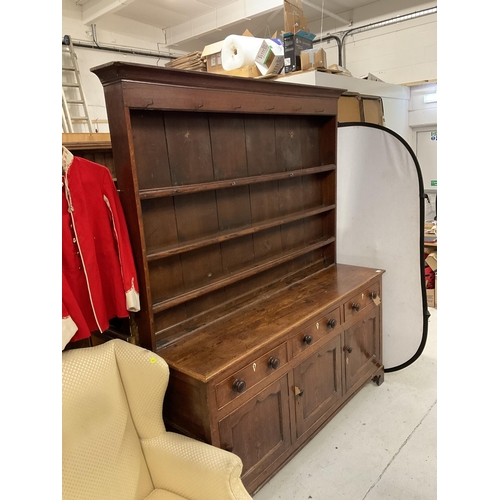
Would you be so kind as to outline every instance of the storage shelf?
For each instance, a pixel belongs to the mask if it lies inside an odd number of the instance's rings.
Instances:
[[[150,251],[147,255],[147,261],[153,261],[187,252],[207,246],[269,229],[278,226],[331,211],[336,208],[336,204],[331,204],[278,217],[266,220],[265,221],[234,229],[222,231],[213,236],[201,238],[184,243],[174,245],[153,251]]]
[[[327,246],[335,241],[335,236],[330,238],[317,241],[314,243],[298,249],[267,260],[258,264],[252,264],[235,272],[229,274],[209,284],[198,286],[194,289],[165,300],[158,301],[152,304],[152,309],[153,313],[158,313],[188,301],[252,276],[294,259],[314,250]]]
[[[139,189],[139,198],[142,200],[170,196],[197,193],[205,191],[236,187],[285,179],[316,174],[335,170],[336,166],[335,163],[321,166],[263,175],[245,177],[233,179],[194,184],[164,187],[165,188],[143,189]]]
[[[68,150],[84,150],[88,151],[93,150],[111,150],[112,148],[111,141],[109,133],[62,133],[62,143]]]
[[[185,320],[163,329],[156,331],[156,338],[158,349],[160,350],[173,343],[192,334],[194,330],[207,326],[224,317],[229,317],[257,304],[263,300],[268,300],[276,294],[280,294],[293,285],[325,269],[324,264],[318,260],[305,267],[285,277],[279,277],[274,281],[254,290],[247,294],[237,298],[231,297],[224,303],[215,308],[190,317]]]

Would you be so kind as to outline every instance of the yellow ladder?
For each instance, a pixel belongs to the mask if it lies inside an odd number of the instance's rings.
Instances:
[[[74,125],[79,125],[79,128],[87,129],[89,133],[93,132],[89,113],[82,86],[81,78],[76,55],[70,35],[64,35],[62,43],[62,127],[64,133],[71,133],[75,132]],[[85,132],[85,130],[78,130],[78,132]]]

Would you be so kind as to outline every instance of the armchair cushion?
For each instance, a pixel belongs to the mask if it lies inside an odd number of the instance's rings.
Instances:
[[[166,432],[162,417],[162,407],[169,376],[168,364],[155,353],[120,340],[113,340],[95,347],[63,351],[62,410],[62,459],[63,499],[71,500],[251,500],[240,480],[242,462],[236,455],[179,434]]]
[[[242,461],[234,454],[179,434],[169,432],[149,440],[142,440],[143,451],[155,486],[177,493],[183,498],[193,500],[197,499],[210,500],[232,499],[245,500],[251,498],[242,486],[240,478],[242,467]],[[165,469],[169,469],[169,474],[165,474]]]

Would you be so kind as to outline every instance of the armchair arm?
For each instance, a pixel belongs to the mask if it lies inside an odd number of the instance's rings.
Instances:
[[[240,458],[234,454],[210,445],[176,433],[167,432],[157,437],[141,441],[146,460],[155,488],[164,489],[191,500],[252,500],[241,481],[242,462]]]

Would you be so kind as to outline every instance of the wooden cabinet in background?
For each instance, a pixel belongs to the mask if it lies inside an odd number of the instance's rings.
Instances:
[[[62,145],[66,147],[71,153],[82,158],[92,161],[108,168],[114,180],[116,177],[114,166],[110,134],[106,133],[62,133]]]
[[[336,176],[338,99],[344,89],[323,88],[123,63],[111,63],[92,69],[104,86],[116,175],[138,271],[142,310],[135,315],[140,344],[162,356],[170,366],[170,379],[165,400],[164,416],[166,427],[234,452],[243,459],[243,482],[252,494],[286,463],[369,380],[383,381],[380,306],[383,270],[337,264],[336,259]]]

